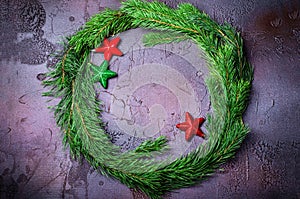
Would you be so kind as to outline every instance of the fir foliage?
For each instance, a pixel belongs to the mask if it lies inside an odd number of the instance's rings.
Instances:
[[[163,44],[175,42],[180,42],[189,39],[186,35],[178,33],[165,31],[163,32],[152,32],[145,35],[144,34],[143,40],[143,44],[148,47],[152,47],[159,44]]]
[[[244,55],[242,37],[229,25],[220,25],[213,21],[204,13],[189,4],[180,4],[176,10],[172,9],[161,3],[155,1],[150,3],[138,0],[129,0],[124,2],[122,8],[116,11],[108,9],[92,17],[80,31],[66,39],[64,50],[56,55],[61,60],[56,64],[56,69],[48,73],[48,79],[43,83],[52,89],[44,95],[62,99],[54,109],[55,116],[58,125],[64,133],[64,141],[70,148],[73,155],[78,158],[84,156],[94,168],[107,175],[114,177],[131,188],[139,189],[152,198],[159,198],[167,192],[179,188],[191,186],[207,178],[222,164],[228,159],[232,158],[249,131],[248,127],[244,125],[242,118],[243,113],[246,109],[250,93],[253,71]],[[104,38],[112,36],[129,29],[139,27],[167,32],[161,35],[154,34],[146,36],[145,43],[150,46],[157,44],[170,42],[188,38],[196,42],[205,53],[205,57],[209,65],[210,74],[206,81],[214,114],[208,115],[206,128],[209,132],[208,143],[200,146],[194,151],[171,162],[168,160],[161,162],[156,161],[156,157],[167,149],[167,141],[165,137],[160,137],[155,140],[148,140],[132,151],[121,153],[118,147],[110,143],[110,139],[107,135],[99,118],[101,114],[100,103],[96,98],[92,77],[92,71],[88,64],[91,50],[100,45]]]

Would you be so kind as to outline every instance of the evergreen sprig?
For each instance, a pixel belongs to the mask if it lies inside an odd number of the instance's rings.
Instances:
[[[189,39],[186,35],[178,33],[173,32],[169,32],[163,31],[165,32],[154,32],[144,35],[143,40],[143,44],[148,47],[152,47],[159,44],[165,44],[175,42],[180,42]]]
[[[246,108],[250,93],[253,71],[245,58],[241,36],[229,25],[220,25],[209,18],[210,17],[189,4],[180,4],[176,10],[169,8],[165,4],[154,1],[150,3],[138,0],[130,0],[123,2],[122,9],[114,11],[108,9],[92,17],[81,30],[66,40],[65,49],[56,56],[61,60],[57,63],[56,69],[48,73],[49,79],[43,82],[52,89],[44,95],[62,99],[55,108],[55,116],[58,124],[64,133],[64,142],[68,144],[73,155],[78,158],[82,154],[94,168],[107,175],[114,177],[131,188],[139,189],[152,198],[159,198],[165,193],[172,190],[193,185],[208,177],[222,164],[228,159],[232,157],[246,136],[250,129],[243,124],[242,115]],[[147,140],[134,150],[120,154],[119,148],[111,144],[98,117],[101,113],[93,86],[91,70],[89,66],[90,51],[99,45],[103,39],[135,27],[141,27],[164,31],[171,35],[177,35],[194,40],[204,52],[209,66],[210,74],[206,81],[214,114],[208,115],[206,127],[209,133],[208,143],[200,146],[194,151],[171,162],[168,160],[161,162],[156,161],[156,155],[163,153],[167,147],[167,140],[163,136],[153,141]],[[149,35],[145,42],[150,45],[153,38],[153,44],[167,43],[171,41],[176,41],[176,37],[171,39],[165,35]]]

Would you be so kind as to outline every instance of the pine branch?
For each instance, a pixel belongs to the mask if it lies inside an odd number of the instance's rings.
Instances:
[[[153,140],[148,140],[144,142],[135,149],[135,152],[138,153],[144,153],[146,155],[150,153],[148,152],[158,151],[162,152],[163,148],[165,151],[168,147],[167,143],[168,141],[165,136],[161,136],[156,139],[157,140],[151,141]]]
[[[173,31],[177,31],[180,33],[186,33],[189,35],[193,35],[198,33],[199,27],[189,23],[190,20],[187,18],[185,13],[181,12],[177,12],[168,7],[164,4],[160,2],[155,1],[150,4],[146,2],[134,0],[130,0],[122,3],[123,7],[122,8],[126,13],[133,17],[133,24],[142,27],[155,29],[162,30]]]
[[[180,34],[172,32],[151,32],[153,33],[149,33],[145,35],[144,34],[143,40],[143,44],[148,47],[151,47],[159,44],[163,44],[175,42],[180,42],[188,39],[188,37],[182,34]]]

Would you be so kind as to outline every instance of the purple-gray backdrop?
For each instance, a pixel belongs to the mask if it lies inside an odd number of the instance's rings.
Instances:
[[[55,61],[48,58],[49,54],[58,48],[58,43],[62,37],[72,34],[94,14],[106,7],[117,9],[121,4],[116,0],[0,0],[0,41],[0,138],[0,198],[136,198],[144,198],[142,194],[129,189],[120,183],[102,176],[93,171],[86,162],[78,163],[70,158],[68,151],[64,151],[61,142],[61,133],[55,124],[52,113],[47,108],[47,99],[40,97],[45,90],[41,85],[44,75]],[[300,198],[299,175],[299,152],[300,140],[299,135],[300,105],[299,101],[300,89],[300,2],[295,0],[247,0],[215,0],[205,1],[189,0],[193,4],[203,10],[220,23],[227,22],[240,30],[245,41],[247,54],[255,69],[251,102],[245,116],[245,120],[252,129],[236,158],[222,166],[223,170],[196,187],[178,190],[174,193],[169,194],[164,198]],[[134,147],[133,137],[115,131],[112,135],[116,143],[125,148]],[[167,66],[176,65],[189,47],[183,45],[171,51],[180,54],[169,62]],[[173,8],[181,1],[162,0]],[[131,59],[142,59],[144,54],[138,54]],[[161,91],[166,94],[170,88],[161,87]],[[152,111],[163,111],[159,104]],[[160,52],[152,52],[154,59]],[[166,50],[166,60],[171,54]],[[123,38],[125,47],[127,38]],[[208,104],[203,104],[202,111]]]

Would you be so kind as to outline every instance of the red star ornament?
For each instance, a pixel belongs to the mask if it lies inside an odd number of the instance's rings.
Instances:
[[[176,127],[183,131],[185,131],[185,137],[186,141],[190,141],[193,137],[195,135],[199,136],[203,138],[205,137],[205,135],[201,129],[200,130],[200,126],[204,123],[205,119],[206,118],[198,118],[194,119],[189,112],[186,112],[185,117],[186,121],[182,123],[177,124]]]
[[[103,42],[103,45],[95,49],[95,53],[96,52],[104,53],[104,58],[106,61],[110,61],[113,55],[121,56],[124,54],[117,48],[119,41],[120,43],[120,37],[117,37],[109,41],[106,37]]]

